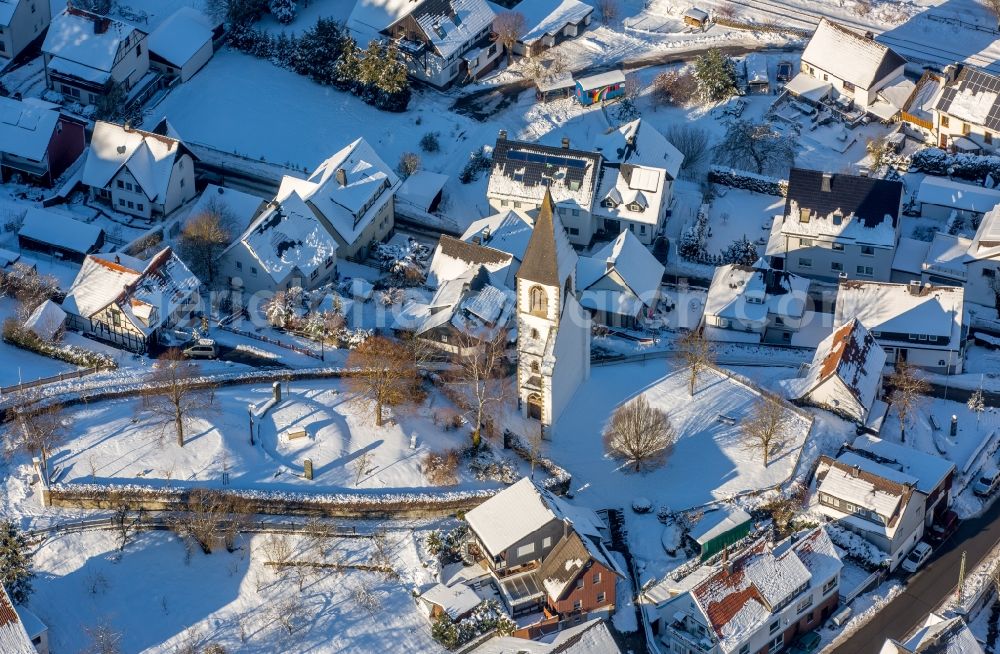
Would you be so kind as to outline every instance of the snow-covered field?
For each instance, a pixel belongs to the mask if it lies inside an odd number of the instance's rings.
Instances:
[[[183,449],[176,444],[172,430],[165,431],[142,407],[140,400],[121,400],[96,403],[71,411],[75,437],[51,460],[60,470],[60,482],[138,482],[149,485],[191,485],[221,487],[224,472],[228,472],[231,488],[326,492],[346,488],[375,489],[407,489],[431,486],[421,471],[421,460],[426,452],[465,447],[470,442],[463,431],[447,431],[435,424],[435,415],[450,416],[455,409],[434,392],[425,404],[412,410],[398,410],[392,423],[377,429],[367,408],[339,381],[292,383],[290,392],[284,389],[283,400],[255,423],[255,446],[250,446],[248,405],[261,405],[271,397],[271,385],[228,387],[215,392],[215,405],[208,414],[191,422]],[[485,487],[466,470],[460,470],[459,488]],[[312,459],[315,478],[310,482],[302,477],[303,460]],[[304,428],[309,436],[288,441],[286,432]],[[358,470],[361,460],[367,462],[363,470]]]
[[[295,569],[278,572],[267,566],[269,535],[242,536],[239,550],[229,554],[223,547],[207,556],[196,546],[189,556],[182,541],[168,532],[142,532],[118,559],[117,544],[113,531],[90,532],[56,537],[40,546],[34,560],[37,572],[30,607],[49,627],[51,652],[79,652],[89,645],[86,631],[104,622],[122,634],[121,652],[173,653],[187,643],[198,643],[198,651],[214,642],[233,652],[405,652],[424,654],[444,651],[431,639],[429,624],[410,597],[409,588],[430,581],[418,555],[420,531],[388,531],[392,562],[403,578],[395,580],[373,572],[318,570],[305,579],[301,591]],[[368,564],[372,555],[372,540],[365,538],[325,539],[322,554],[290,536],[291,560],[351,564]],[[359,605],[354,596],[363,587],[378,601],[371,611]],[[284,623],[291,618],[291,634]]]

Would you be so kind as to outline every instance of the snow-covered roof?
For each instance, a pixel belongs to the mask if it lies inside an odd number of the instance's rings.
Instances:
[[[525,31],[520,40],[523,44],[530,45],[547,35],[554,36],[570,24],[578,24],[593,12],[593,7],[579,0],[531,0],[518,3],[515,10],[523,15]]]
[[[475,243],[477,238],[480,244],[510,254],[516,261],[521,262],[532,233],[533,224],[523,215],[510,210],[505,213],[498,213],[472,222],[461,237],[462,241]]]
[[[186,151],[181,141],[168,136],[102,121],[96,121],[82,176],[82,183],[95,188],[106,188],[123,167],[129,172],[151,202],[161,203],[165,201],[176,158],[182,150]]]
[[[760,53],[751,53],[746,56],[744,62],[748,83],[752,84],[757,83],[769,83],[769,78],[767,60],[766,56]]]
[[[1000,254],[1000,205],[987,212],[984,216],[969,248],[968,255],[973,259],[978,260],[996,257]]]
[[[36,651],[23,625],[20,617],[14,607],[5,589],[0,586],[0,650],[5,654],[36,654]]]
[[[785,90],[793,96],[801,97],[813,102],[817,102],[827,96],[832,89],[832,84],[816,78],[804,72],[798,72],[785,86]]]
[[[852,83],[862,89],[869,89],[905,65],[905,59],[881,43],[833,22],[823,17],[818,25],[802,54],[802,61],[825,71],[838,78]]]
[[[348,28],[366,34],[381,32],[417,9],[422,4],[417,0],[357,0],[347,22]]]
[[[443,234],[434,250],[429,270],[428,285],[437,286],[466,274],[469,270],[484,266],[492,273],[506,269],[511,265],[512,256],[508,253],[487,246],[465,241]],[[504,273],[503,280],[506,286],[508,276]]]
[[[614,219],[646,224],[654,226],[659,222],[665,197],[665,175],[663,169],[651,168],[629,164],[623,164],[619,166],[604,166],[594,208],[594,213]]]
[[[617,69],[609,71],[587,76],[575,78],[576,84],[586,91],[625,83],[625,76],[623,71]]]
[[[602,160],[601,155],[597,153],[510,140],[503,133],[496,143],[493,154],[493,167],[488,181],[487,196],[517,202],[524,201],[534,204],[540,203],[546,192],[550,192],[556,205],[567,210],[581,210],[590,211],[598,181]]]
[[[396,174],[376,153],[364,138],[358,138],[325,161],[305,180],[287,176],[283,178],[276,200],[283,202],[293,193],[297,193],[303,201],[320,213],[332,226],[345,242],[352,245],[369,225],[384,204],[382,198],[384,193],[394,193],[401,183]]]
[[[927,175],[920,185],[917,197],[917,202],[934,205],[938,205],[971,212],[984,213],[991,210],[1000,203],[1000,190],[994,189],[988,189],[981,186],[964,183],[941,177]]]
[[[796,236],[827,238],[889,248],[895,247],[897,236],[896,230],[903,190],[902,182],[874,178],[793,168],[789,174],[788,190],[781,233]]]
[[[523,478],[514,484],[503,490],[470,511],[465,515],[469,526],[492,556],[500,554],[516,542],[540,529],[557,517],[535,484],[529,478]]]
[[[953,80],[945,84],[937,98],[935,109],[942,113],[948,114],[958,119],[995,131],[1000,129],[1000,77],[977,68],[962,64]]]
[[[815,578],[815,583],[824,583],[840,569],[840,560],[824,529],[818,528],[795,542],[785,541],[770,549],[760,543],[731,560],[731,564],[720,566],[691,589],[691,597],[712,628],[723,652],[733,652],[772,617],[771,607],[785,603],[806,590],[810,581]]]
[[[468,651],[468,654],[620,654],[621,650],[602,619],[593,619],[582,624],[563,629],[550,636],[545,636],[538,640],[530,640],[509,636],[493,638]]]
[[[926,260],[930,246],[930,242],[904,237],[900,237],[893,257],[892,270],[915,274],[914,280],[920,278],[923,264]]]
[[[119,50],[127,44],[131,38],[139,38],[143,33],[132,25],[106,17],[73,8],[68,8],[52,18],[41,49],[43,53],[85,66],[100,71],[111,72]]]
[[[440,56],[447,59],[460,52],[473,42],[479,38],[481,32],[492,25],[495,14],[486,0],[425,0],[411,14]]]
[[[425,601],[438,606],[453,620],[457,620],[471,611],[482,602],[482,598],[465,583],[460,582],[450,586],[438,583],[421,594],[420,598]]]
[[[908,639],[902,643],[891,639],[887,641],[879,654],[983,654],[984,650],[969,627],[959,615],[949,618],[931,612],[922,626]]]
[[[955,464],[945,458],[865,434],[857,437],[851,445],[852,449],[861,453],[867,452],[879,458],[879,462],[884,466],[897,469],[904,474],[914,479],[917,490],[928,495],[938,488],[955,469]]]
[[[872,529],[888,528],[893,529],[896,525],[902,508],[909,500],[913,488],[917,482],[915,478],[851,452],[845,452],[835,460],[822,456],[820,460],[817,491],[875,513],[883,518],[884,525],[872,524]],[[853,513],[845,510],[847,514]]]
[[[625,230],[613,241],[605,245],[588,257],[580,257],[578,265],[577,288],[586,294],[589,288],[612,271],[617,272],[634,295],[649,307],[653,303],[658,294],[664,271],[664,267],[634,235],[631,231]]]
[[[765,323],[769,314],[790,317],[801,317],[805,310],[810,283],[809,279],[788,272],[733,264],[727,264],[716,268],[709,290],[704,311],[705,316],[714,316],[745,323]]]
[[[964,289],[959,287],[855,281],[847,281],[840,284],[836,302],[834,325],[841,326],[855,317],[879,339],[880,334],[920,334],[937,337],[935,341],[921,341],[921,347],[944,347],[958,342],[964,317]]]
[[[667,172],[668,180],[675,180],[678,176],[685,156],[650,123],[639,118],[598,135],[593,141],[593,149],[601,153],[606,161],[622,164],[626,163],[663,169]]]
[[[147,262],[123,255],[88,255],[61,306],[66,313],[90,318],[114,302],[137,329],[149,335],[197,292],[200,282],[168,246],[156,254]]]
[[[934,118],[933,111],[945,83],[944,78],[932,70],[925,70],[921,77],[917,81],[913,90],[901,108],[906,113],[928,123],[933,123]]]
[[[41,161],[45,156],[60,116],[57,106],[43,101],[31,98],[20,101],[6,97],[0,97],[0,152],[35,161]]]
[[[728,505],[722,505],[710,510],[706,510],[698,523],[689,530],[689,536],[701,546],[715,538],[752,521],[752,516],[736,506]]]
[[[900,75],[878,91],[879,97],[883,100],[891,107],[894,112],[901,110],[906,105],[908,100],[912,95],[916,87],[915,83],[902,75]]]
[[[33,639],[47,631],[47,626],[31,611],[23,605],[18,605],[15,609],[29,638]]]
[[[941,232],[936,232],[921,269],[929,273],[948,276],[948,274],[964,280],[966,273],[965,265],[968,260],[968,253],[973,241],[966,238]]]
[[[201,214],[221,212],[231,219],[236,229],[242,229],[250,223],[259,211],[263,209],[267,202],[264,198],[230,188],[221,187],[214,184],[208,184],[188,213],[189,219]]]
[[[396,200],[409,203],[424,211],[429,211],[434,200],[441,191],[448,179],[447,175],[420,170],[411,175],[403,181],[396,194]]]
[[[15,252],[4,248],[0,248],[0,268],[4,268],[18,261],[21,256],[19,252]]]
[[[19,237],[30,239],[34,241],[81,254],[92,253],[100,244],[103,231],[100,227],[77,220],[66,214],[51,210],[31,208],[26,212],[22,226],[18,233]]]
[[[818,345],[810,367],[805,378],[796,381],[796,397],[800,398],[812,395],[811,400],[833,410],[850,411],[851,404],[857,404],[869,411],[877,395],[880,384],[882,371],[886,362],[886,353],[859,320],[851,320],[835,330]],[[827,394],[814,394],[815,390],[835,376],[842,382],[843,387],[829,387]],[[838,398],[836,393],[843,390],[850,394],[850,398]],[[863,419],[864,415],[855,415],[855,419]]]
[[[213,42],[213,25],[211,20],[203,13],[191,7],[182,7],[164,21],[149,35],[147,45],[151,53],[178,67],[183,66],[208,43]]]
[[[48,298],[32,312],[24,324],[24,328],[33,332],[44,341],[51,341],[55,335],[65,322],[66,314],[61,307]]]
[[[339,244],[298,193],[293,191],[280,201],[272,204],[254,220],[238,241],[249,250],[267,274],[277,283],[281,283],[296,270],[308,277],[313,271],[330,266],[335,259]]]

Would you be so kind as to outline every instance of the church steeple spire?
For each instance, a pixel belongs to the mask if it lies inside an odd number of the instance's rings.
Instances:
[[[520,267],[517,273],[518,278],[558,288],[561,284],[557,259],[558,246],[556,240],[554,212],[554,203],[549,189],[546,189],[533,230]]]

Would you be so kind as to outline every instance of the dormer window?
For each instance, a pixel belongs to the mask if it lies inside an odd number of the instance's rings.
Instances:
[[[810,220],[810,210],[807,208],[800,208],[799,223],[808,223]]]
[[[634,201],[628,204],[628,210],[635,212],[643,212],[645,207],[638,202]]]
[[[832,214],[832,221],[833,225],[838,226],[842,224],[843,220],[843,216],[842,212],[838,211]]]
[[[614,199],[607,197],[602,202],[603,206],[609,208],[615,208],[618,206]]]

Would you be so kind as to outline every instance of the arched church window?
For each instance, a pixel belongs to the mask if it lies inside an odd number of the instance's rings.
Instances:
[[[547,312],[547,295],[544,289],[539,286],[533,286],[529,292],[529,311],[533,314],[546,316]]]

